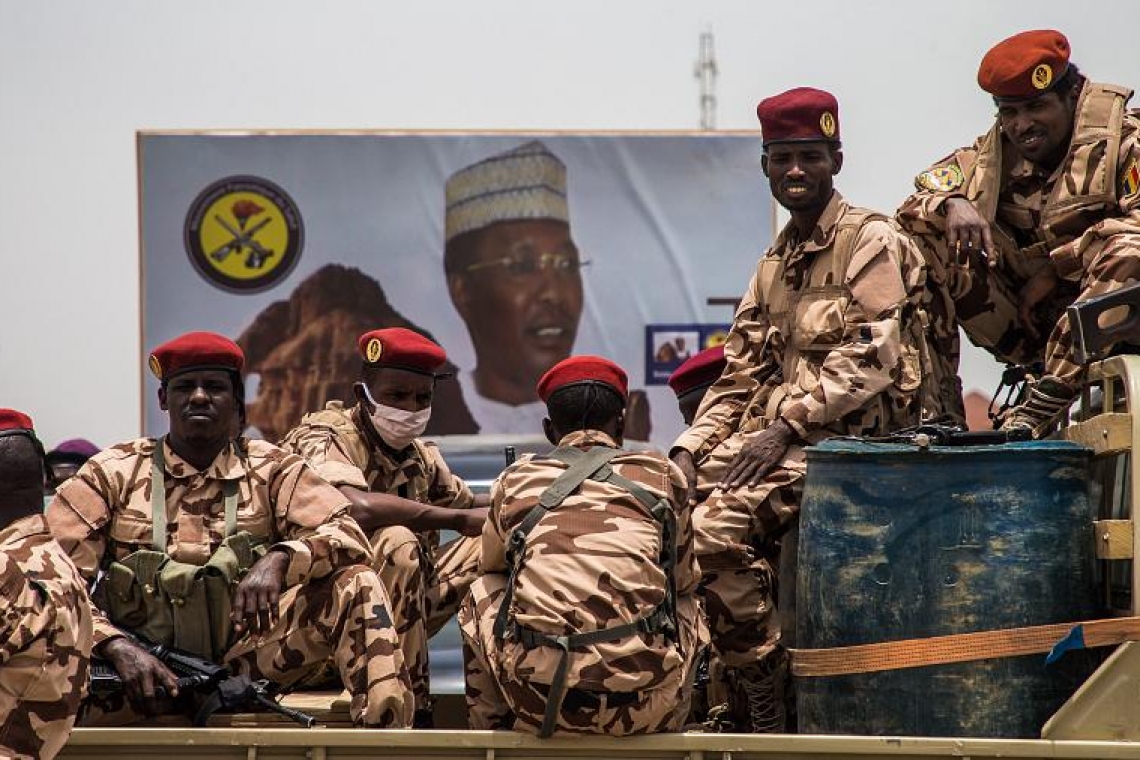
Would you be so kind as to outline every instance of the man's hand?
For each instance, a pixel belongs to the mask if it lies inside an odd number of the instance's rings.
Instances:
[[[981,216],[972,203],[963,198],[950,198],[945,201],[947,240],[948,248],[958,264],[967,264],[973,253],[980,253],[986,257],[990,268],[996,266],[998,259],[998,252],[993,242],[989,224]]]
[[[724,489],[733,489],[745,486],[755,487],[760,484],[765,476],[783,459],[789,445],[796,437],[795,430],[782,419],[778,418],[773,424],[752,438],[746,441],[730,465],[727,473],[718,485]]]
[[[490,510],[484,507],[474,507],[469,509],[459,510],[455,510],[458,515],[458,521],[455,530],[465,536],[472,537],[481,535]]]
[[[1039,339],[1040,335],[1034,322],[1033,317],[1033,310],[1056,289],[1059,280],[1059,276],[1052,262],[1048,261],[1044,266],[1027,281],[1021,290],[1018,311],[1019,320],[1023,328],[1035,339]]]
[[[690,506],[696,506],[697,502],[697,469],[691,453],[687,450],[679,448],[672,454],[671,460],[675,463],[685,476],[687,487],[687,501]]]
[[[124,690],[132,706],[138,711],[148,716],[158,714],[161,708],[159,688],[165,692],[164,696],[173,698],[178,695],[177,677],[160,661],[136,643],[125,637],[118,637],[102,643],[99,654],[110,662],[122,680]]]
[[[231,619],[237,632],[242,633],[248,631],[256,637],[266,634],[278,617],[278,604],[290,560],[289,552],[281,550],[271,550],[255,563],[238,585],[232,602]]]

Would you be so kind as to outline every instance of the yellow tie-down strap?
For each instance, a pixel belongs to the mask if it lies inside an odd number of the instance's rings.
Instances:
[[[1048,663],[1072,649],[1117,645],[1125,641],[1140,640],[1140,617],[1124,617],[960,634],[822,649],[789,649],[793,676],[816,677],[866,673],[1026,655],[1050,652]]]

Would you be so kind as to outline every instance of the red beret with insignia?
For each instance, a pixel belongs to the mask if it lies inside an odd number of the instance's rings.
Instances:
[[[187,333],[171,340],[155,348],[150,355],[149,366],[153,374],[161,381],[165,381],[178,374],[193,370],[226,370],[240,373],[244,364],[244,355],[240,347],[230,339],[216,333],[200,331]]]
[[[34,428],[32,419],[27,415],[14,409],[0,408],[0,435],[21,434],[25,434],[34,437]]]
[[[1034,97],[1050,90],[1061,78],[1067,70],[1070,54],[1070,46],[1065,36],[1056,30],[1034,30],[1020,33],[1004,40],[990,49],[983,58],[978,71],[977,80],[980,87],[997,98],[1008,98],[1017,99]]]
[[[719,378],[727,362],[724,356],[724,345],[720,345],[704,350],[688,359],[673,372],[668,379],[668,384],[678,398],[693,391],[705,389]]]
[[[756,110],[761,126],[763,144],[793,141],[840,141],[837,99],[828,92],[808,87],[799,87],[762,100]]]
[[[537,391],[542,401],[546,402],[554,392],[566,386],[590,383],[603,384],[615,390],[624,401],[628,395],[628,382],[626,372],[615,363],[602,357],[587,355],[569,357],[550,368],[538,382]]]
[[[398,327],[373,330],[362,334],[358,340],[358,349],[365,362],[370,366],[397,368],[434,376],[436,370],[447,361],[445,350],[429,339],[414,331]]]

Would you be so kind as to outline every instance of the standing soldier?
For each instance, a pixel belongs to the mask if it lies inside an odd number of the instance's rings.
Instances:
[[[627,387],[626,373],[614,363],[598,357],[578,356],[557,363],[539,380],[537,391],[549,411],[542,428],[556,449],[547,456],[526,456],[503,472],[492,487],[492,510],[483,533],[482,575],[459,610],[467,672],[467,697],[472,729],[510,728],[547,737],[554,733],[633,734],[680,730],[688,715],[692,672],[707,635],[694,594],[699,577],[682,474],[662,454],[621,451]]]
[[[1004,419],[1003,428],[1030,428],[1040,436],[1066,408],[1080,386],[1081,367],[1073,358],[1071,327],[1064,309],[1072,302],[1103,294],[1140,279],[1140,116],[1125,108],[1131,89],[1088,81],[1071,62],[1068,40],[1056,30],[1022,32],[999,43],[983,57],[977,83],[993,97],[998,110],[996,124],[970,147],[960,149],[916,177],[917,192],[902,205],[897,218],[919,243],[931,268],[932,294],[944,376],[958,371],[957,323],[964,328],[971,340],[1004,361],[1022,364],[1043,362],[1043,373],[1028,379],[1028,396]]]
[[[86,688],[92,641],[92,619],[86,587],[74,565],[53,539],[43,518],[44,449],[34,432],[31,418],[12,409],[0,409],[0,638],[0,750],[4,757],[51,759],[60,751],[72,728]]]
[[[781,631],[773,616],[774,572],[765,556],[765,545],[783,536],[780,601],[787,619],[794,601],[794,533],[786,533],[796,522],[806,467],[804,447],[836,435],[877,435],[920,422],[923,338],[916,312],[925,276],[919,254],[885,217],[849,205],[832,185],[842,166],[837,101],[828,92],[800,87],[762,101],[757,108],[765,144],[761,163],[776,199],[792,217],[760,262],[739,307],[725,349],[727,368],[706,393],[694,424],[674,443],[673,458],[690,481],[697,549],[714,647],[744,696],[735,707],[737,725],[757,733],[783,730]]]
[[[175,675],[137,643],[135,636],[211,658],[221,658],[234,671],[289,687],[332,658],[351,697],[350,713],[357,726],[406,727],[412,723],[412,696],[383,584],[367,566],[367,541],[348,513],[348,500],[325,482],[300,458],[266,442],[235,437],[244,399],[241,350],[223,335],[189,333],[155,348],[149,365],[160,381],[159,402],[169,416],[169,435],[121,443],[92,457],[59,491],[47,510],[48,525],[86,578],[104,572],[95,596],[95,651],[115,667],[134,708],[150,715],[159,709],[158,688],[177,695]]]
[[[487,514],[487,496],[475,497],[462,480],[451,473],[435,445],[418,440],[428,423],[435,385],[447,357],[443,349],[418,333],[402,328],[373,330],[360,336],[357,345],[363,361],[360,378],[353,388],[359,403],[346,409],[340,401],[329,402],[324,410],[307,415],[282,441],[282,447],[302,455],[317,472],[351,501],[351,514],[371,538],[373,562],[393,602],[394,619],[415,694],[417,727],[431,727],[428,641],[455,612],[479,570],[479,537]],[[466,536],[440,547],[439,529],[453,529]]]

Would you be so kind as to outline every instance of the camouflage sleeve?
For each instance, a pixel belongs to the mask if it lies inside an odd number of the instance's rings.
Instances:
[[[18,562],[6,554],[0,554],[0,643],[0,665],[5,665],[17,654],[25,650],[37,639],[47,634],[55,622],[54,608],[49,602],[45,601],[28,580]]]
[[[687,500],[687,488],[684,475],[674,463],[668,461],[668,491],[677,516],[677,565],[675,569],[676,592],[681,595],[694,593],[700,580],[700,571],[694,547],[691,509]]]
[[[55,497],[46,509],[45,519],[53,536],[89,584],[97,577],[107,544],[103,530],[111,519],[111,505],[118,502],[116,483],[121,484],[101,467],[98,458],[92,458],[80,468],[75,477],[68,480],[58,489]],[[94,624],[93,642],[96,647],[108,639],[124,635],[92,601],[90,605]]]
[[[472,507],[474,503],[474,494],[463,480],[452,472],[436,446],[430,445],[424,447],[431,457],[430,469],[434,475],[428,491],[431,505],[461,509],[467,509]]]
[[[1101,252],[1103,246],[1093,245],[1098,241],[1119,234],[1140,233],[1140,115],[1133,113],[1125,119],[1118,159],[1117,191],[1119,215],[1102,220],[1092,225],[1080,237],[1053,250],[1050,257],[1061,277],[1073,281],[1079,281],[1085,271],[1092,267],[1093,261]]]
[[[480,570],[485,573],[505,573],[507,569],[505,556],[506,538],[507,533],[504,521],[503,510],[504,494],[503,481],[512,468],[507,469],[491,485],[491,505],[488,518],[484,524],[481,540]]]
[[[288,550],[292,556],[286,574],[286,584],[291,586],[303,583],[311,578],[321,578],[340,567],[366,563],[370,555],[366,538],[357,524],[348,514],[349,502],[337,489],[326,482],[302,459],[294,455],[287,455],[268,475],[268,488],[276,519],[278,534],[286,538],[272,547]]]
[[[960,164],[964,162],[974,162],[982,137],[973,147],[960,149],[940,160],[916,176],[913,183],[917,191],[907,198],[896,212],[896,219],[907,232],[915,235],[944,234],[946,225],[945,204],[946,200],[953,197],[963,197],[963,172]]]
[[[333,429],[325,426],[302,424],[287,434],[280,444],[283,448],[304,458],[324,480],[337,487],[346,486],[367,490],[369,486],[363,470],[363,464],[353,460],[348,446],[340,438]]]
[[[891,385],[898,372],[902,355],[900,312],[907,295],[901,264],[905,258],[901,246],[910,244],[886,222],[873,221],[864,225],[855,240],[854,249],[845,277],[853,296],[843,315],[844,331],[840,343],[830,350],[822,362],[818,386],[784,410],[781,415],[802,437],[858,409]]]
[[[693,424],[675,442],[673,447],[687,450],[699,461],[720,442],[733,433],[745,408],[753,398],[761,382],[779,368],[779,359],[770,348],[769,341],[772,328],[758,307],[761,297],[759,292],[757,271],[753,276],[735,317],[725,348],[726,368],[719,379],[706,392]]]

